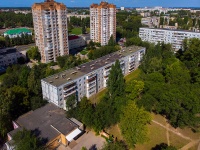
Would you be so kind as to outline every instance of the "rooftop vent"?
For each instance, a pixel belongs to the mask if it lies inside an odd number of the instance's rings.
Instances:
[[[59,77],[60,76],[56,76],[55,79],[58,79]]]
[[[53,81],[49,81],[49,83],[53,83]]]
[[[71,80],[71,78],[66,79],[69,80]]]
[[[108,62],[105,62],[106,65]]]
[[[81,66],[84,68],[85,68],[85,66]]]
[[[95,69],[93,68],[95,67],[91,67],[91,70]]]
[[[78,72],[75,71],[70,74],[76,74]]]

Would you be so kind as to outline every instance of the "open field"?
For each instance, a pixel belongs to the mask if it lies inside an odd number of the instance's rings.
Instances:
[[[79,35],[82,34],[82,29],[80,28],[73,28],[71,32],[71,34]]]
[[[142,70],[138,69],[136,70],[133,72],[132,72],[126,76],[125,77],[126,82],[130,82],[129,81],[138,79],[141,72],[141,71]]]
[[[200,133],[194,133],[189,129],[188,128],[184,129],[177,128],[177,129],[174,128],[168,124],[165,118],[160,115],[157,115],[152,113],[153,121],[148,126],[149,131],[148,136],[148,138],[149,140],[143,144],[137,144],[135,148],[135,150],[151,150],[151,148],[156,146],[157,144],[164,143],[168,143],[173,146],[174,146],[178,149],[183,150],[197,150],[198,146],[198,142],[196,142],[200,137]],[[117,125],[116,125],[106,129],[106,132],[113,136],[119,140],[123,140],[123,136],[121,135],[119,126]],[[191,145],[186,149],[180,149],[187,145]]]

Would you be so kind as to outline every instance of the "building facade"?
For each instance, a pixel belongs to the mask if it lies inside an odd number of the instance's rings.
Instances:
[[[142,47],[132,46],[102,57],[87,63],[81,65],[75,68],[70,69],[56,74],[41,80],[42,88],[43,98],[53,103],[61,108],[66,109],[66,104],[67,98],[71,95],[75,95],[79,102],[83,96],[89,97],[88,98],[97,93],[103,89],[107,86],[108,75],[112,65],[114,64],[116,60],[119,60],[123,74],[126,75],[133,71],[138,67],[143,56],[145,52],[145,48]]]
[[[92,41],[101,43],[102,47],[104,45],[107,45],[112,34],[115,40],[116,38],[116,6],[112,4],[110,4],[106,2],[101,2],[100,5],[96,4],[92,4],[90,7],[90,36]]]
[[[17,64],[18,63],[18,59],[21,57],[24,57],[22,58],[26,59],[26,51],[19,51],[15,48],[7,48],[3,49],[0,49],[0,68],[1,66],[3,67],[5,66],[6,67],[13,64]]]
[[[173,49],[178,50],[182,48],[182,43],[185,38],[189,39],[192,38],[199,38],[200,40],[200,32],[195,32],[180,30],[173,30],[165,29],[147,28],[140,28],[139,32],[139,36],[142,40],[143,41],[148,41],[148,42],[157,44],[159,42],[163,42],[167,44],[168,43],[172,45]]]
[[[32,31],[30,29],[24,28],[14,28],[16,29],[11,29],[4,32],[4,37],[9,36],[9,38],[12,38],[21,37],[23,33],[25,36],[26,34],[28,35],[32,35]]]
[[[142,24],[147,26],[151,28],[155,28],[154,27],[158,28],[160,24],[160,17],[153,16],[153,17],[142,18],[141,21]]]
[[[35,3],[32,7],[33,20],[34,26],[35,35],[36,47],[37,45],[41,54],[41,60],[43,63],[47,63],[52,61],[56,61],[56,57],[60,56],[67,55],[69,54],[68,39],[67,18],[67,9],[65,5],[61,3],[54,2],[54,0],[45,0],[45,2],[43,3]]]
[[[85,39],[81,36],[71,35],[68,37],[69,43],[69,50],[81,47],[86,46],[86,40],[83,40]]]

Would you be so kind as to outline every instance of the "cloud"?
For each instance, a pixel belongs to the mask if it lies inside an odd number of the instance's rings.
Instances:
[[[69,1],[72,3],[73,3],[76,1],[74,0]]]

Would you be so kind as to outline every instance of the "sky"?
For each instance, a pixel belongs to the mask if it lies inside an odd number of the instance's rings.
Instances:
[[[147,6],[151,7],[153,6],[172,7],[200,7],[200,0],[105,0],[107,1],[114,4],[118,7],[123,7],[121,6],[128,7],[143,7]],[[0,0],[0,7],[31,7],[33,3],[39,2],[43,2],[45,0]],[[56,0],[57,2],[61,2],[65,4],[68,7],[88,7],[93,3],[99,3],[102,1],[100,0]]]

